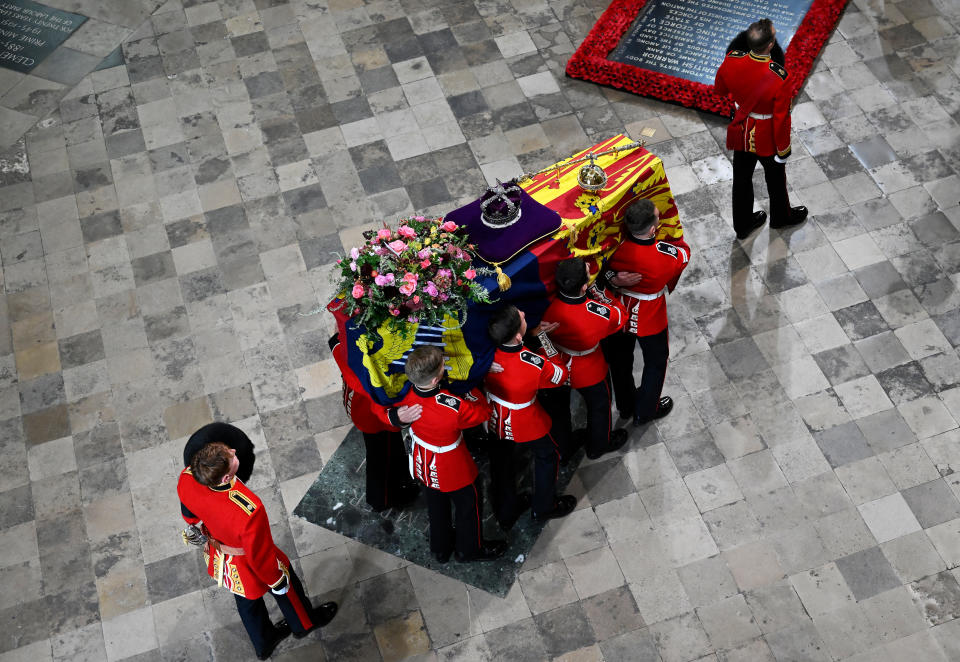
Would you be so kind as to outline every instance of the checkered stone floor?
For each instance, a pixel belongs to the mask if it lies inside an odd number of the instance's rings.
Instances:
[[[276,660],[870,660],[960,660],[960,485],[954,466],[960,464],[960,126],[960,6],[950,0],[852,0],[795,105],[794,155],[787,165],[793,203],[808,205],[812,218],[801,228],[736,241],[730,223],[730,169],[722,119],[564,78],[563,65],[605,7],[603,0],[169,0],[123,32],[125,65],[91,73],[65,95],[37,95],[51,113],[0,158],[0,579],[0,660],[248,660],[253,655],[229,595],[210,584],[195,552],[181,546],[174,483],[185,435],[215,418],[247,429],[259,448],[253,487],[264,498],[278,542],[293,556],[313,599],[338,599],[342,614],[319,635],[282,644]],[[620,131],[636,136],[646,127],[657,129],[649,147],[663,159],[694,251],[690,267],[670,301],[672,359],[665,391],[678,403],[671,416],[633,435],[621,456],[583,463],[571,484],[580,506],[567,520],[550,522],[506,597],[501,599],[337,535],[290,514],[349,429],[338,398],[339,378],[326,346],[332,320],[315,310],[331,297],[330,264],[366,227],[410,212],[441,214],[477,196],[488,180],[542,167]],[[100,42],[73,44],[79,52],[110,51]]]

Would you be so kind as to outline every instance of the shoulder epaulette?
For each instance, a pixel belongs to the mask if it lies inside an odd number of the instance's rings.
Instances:
[[[731,50],[727,55],[728,57],[741,58],[747,55],[747,51],[737,50]]]
[[[236,489],[231,489],[228,493],[229,500],[241,508],[248,516],[253,514],[257,510],[257,505],[242,492]]]
[[[788,74],[785,68],[781,65],[776,62],[772,61],[768,65],[771,71],[777,75],[781,80],[786,80]]]

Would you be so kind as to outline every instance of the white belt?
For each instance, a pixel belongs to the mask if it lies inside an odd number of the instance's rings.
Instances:
[[[758,120],[768,120],[773,118],[773,114],[763,114],[751,112],[748,117]]]
[[[460,445],[462,439],[461,435],[454,443],[443,446],[436,446],[428,443],[419,438],[411,429],[410,434],[415,444],[423,447],[435,453],[444,453],[452,451]]]
[[[510,410],[521,410],[531,405],[536,401],[536,397],[525,403],[519,404],[506,401],[487,391],[487,397],[491,400]]]
[[[659,292],[653,293],[641,293],[624,289],[620,289],[619,292],[624,295],[635,299],[647,301],[654,300],[666,294],[668,290],[665,285]]]
[[[594,351],[599,347],[599,344],[592,347],[586,350],[579,351],[566,348],[558,344],[554,343],[554,347],[558,350],[570,356],[575,357],[580,357],[588,355]]]

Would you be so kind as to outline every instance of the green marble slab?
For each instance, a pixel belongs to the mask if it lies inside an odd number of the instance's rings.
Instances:
[[[364,447],[361,433],[354,427],[346,437],[294,511],[294,515],[380,550],[501,597],[505,596],[516,579],[524,560],[536,542],[544,526],[533,522],[528,512],[522,515],[510,531],[504,535],[490,510],[488,461],[481,447],[474,452],[483,482],[484,500],[484,534],[487,539],[506,538],[510,544],[508,551],[497,561],[458,564],[453,558],[443,565],[435,561],[430,553],[428,535],[428,520],[425,498],[422,493],[416,502],[400,511],[390,510],[379,513],[373,512],[365,502]],[[521,446],[517,454],[517,464],[521,490],[532,491],[532,471],[529,452],[523,451]],[[568,465],[560,468],[557,491],[562,494],[584,454],[581,449]]]

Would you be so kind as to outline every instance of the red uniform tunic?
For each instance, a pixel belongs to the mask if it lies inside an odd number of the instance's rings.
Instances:
[[[689,261],[690,247],[682,240],[670,242],[636,239],[629,235],[615,251],[607,263],[606,274],[608,281],[618,270],[642,274],[642,281],[630,287],[617,288],[616,292],[628,317],[625,331],[641,337],[655,334],[664,330],[668,324],[666,300],[666,292],[672,292]]]
[[[624,312],[619,302],[602,303],[588,299],[585,295],[570,297],[558,293],[543,315],[542,322],[558,322],[560,326],[548,335],[560,355],[560,361],[569,367],[571,387],[577,389],[592,386],[604,380],[608,372],[608,366],[599,345],[602,339],[622,329],[626,321]]]
[[[716,73],[714,92],[721,97],[730,95],[738,105],[738,109],[728,129],[727,144],[728,149],[755,153],[759,156],[788,156],[791,151],[790,135],[791,129],[790,107],[791,97],[786,83],[787,73],[783,67],[772,60],[769,55],[757,55],[751,52],[734,50],[727,55]]]
[[[210,539],[222,545],[243,549],[244,555],[229,554],[212,548],[209,543],[203,550],[209,574],[233,593],[249,599],[257,599],[272,588],[281,588],[289,579],[290,560],[275,544],[272,538],[268,517],[259,497],[236,478],[228,485],[208,487],[197,482],[188,466],[180,474],[177,489],[180,500],[196,517],[183,516],[190,525],[202,521]]]
[[[394,426],[390,420],[387,408],[374,402],[370,396],[363,390],[355,390],[351,388],[344,381],[343,386],[343,400],[345,409],[354,424],[362,433],[373,434],[387,431],[392,432],[399,432],[400,428]]]
[[[444,492],[454,491],[473,483],[478,474],[478,469],[463,440],[461,431],[487,421],[490,415],[489,403],[477,390],[461,397],[438,388],[423,392],[414,385],[397,406],[421,404],[423,408],[420,418],[411,424],[410,430],[414,439],[413,450],[413,465],[415,477],[428,487]]]
[[[536,398],[539,389],[556,387],[564,384],[568,377],[567,369],[531,351],[522,345],[499,346],[493,360],[503,367],[503,372],[486,374],[485,383],[492,409],[491,420],[498,438],[520,442],[533,441],[546,435],[551,425],[551,419]]]

